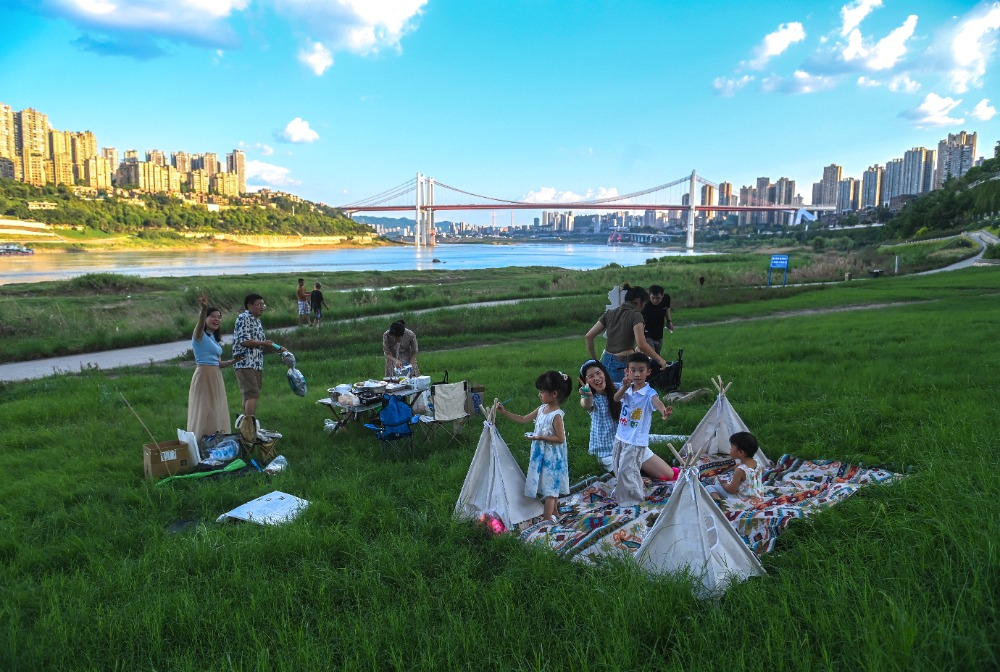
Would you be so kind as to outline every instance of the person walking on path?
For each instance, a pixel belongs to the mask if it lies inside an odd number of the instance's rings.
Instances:
[[[284,348],[267,339],[260,318],[266,309],[266,303],[260,294],[250,294],[245,297],[244,304],[245,309],[236,319],[233,338],[234,343],[233,352],[235,361],[234,368],[242,399],[243,416],[256,416],[257,402],[261,392],[265,350],[273,349],[284,353]]]
[[[310,321],[310,295],[305,286],[305,281],[302,277],[297,280],[296,295],[298,314],[298,322],[300,326],[304,325]]]
[[[329,305],[325,302],[321,287],[321,282],[316,282],[314,288],[310,293],[309,297],[312,314],[312,325],[318,328],[321,324],[323,308],[329,310]]]
[[[671,299],[662,286],[652,284],[649,288],[649,301],[642,310],[642,314],[645,321],[644,332],[647,342],[652,346],[656,353],[660,354],[663,346],[665,329],[671,333],[673,332],[673,325],[671,317]]]
[[[187,429],[200,441],[204,436],[218,432],[231,433],[231,427],[226,389],[220,369],[233,365],[236,359],[220,360],[223,350],[220,327],[222,314],[220,309],[209,306],[207,296],[202,294],[198,300],[201,307],[199,317],[193,332],[191,344],[197,366],[190,385],[188,402]]]

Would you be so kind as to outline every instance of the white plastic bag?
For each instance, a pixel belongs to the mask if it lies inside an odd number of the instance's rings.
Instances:
[[[198,438],[191,432],[178,428],[177,433],[178,441],[187,444],[189,452],[190,465],[198,465],[201,461],[200,456]]]

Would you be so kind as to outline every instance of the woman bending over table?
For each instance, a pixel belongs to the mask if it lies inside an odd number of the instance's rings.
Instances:
[[[404,320],[399,320],[392,323],[383,336],[383,350],[385,358],[385,377],[395,377],[395,369],[403,367],[408,365],[412,367],[412,376],[420,376],[417,360],[418,348],[416,336],[410,329],[406,328]]]

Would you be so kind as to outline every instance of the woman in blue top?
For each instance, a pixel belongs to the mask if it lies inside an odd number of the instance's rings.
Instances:
[[[199,318],[194,330],[192,340],[192,348],[197,366],[190,385],[188,407],[187,430],[194,433],[199,443],[204,436],[218,432],[231,433],[231,427],[226,390],[220,368],[231,366],[236,360],[221,361],[223,350],[220,331],[221,321],[221,310],[214,307],[209,307],[207,297],[203,294],[198,298],[201,308]]]

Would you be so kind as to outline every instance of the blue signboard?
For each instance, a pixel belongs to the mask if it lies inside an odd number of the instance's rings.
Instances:
[[[784,269],[783,285],[787,284],[787,275],[789,263],[789,255],[772,255],[770,265],[768,272],[767,286],[771,286],[771,277],[772,269]]]

